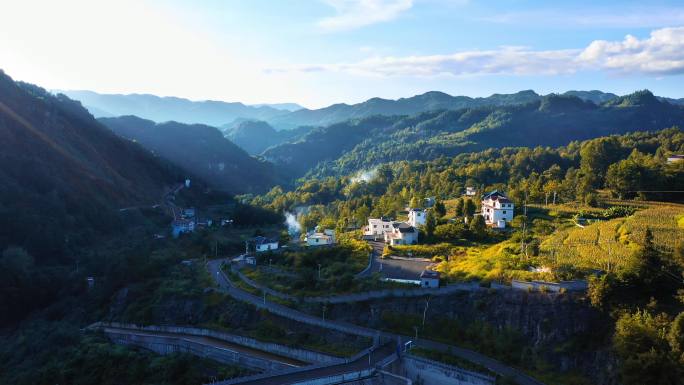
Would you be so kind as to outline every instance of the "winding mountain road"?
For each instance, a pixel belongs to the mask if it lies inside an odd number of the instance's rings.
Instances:
[[[382,331],[342,322],[322,319],[273,302],[266,301],[262,298],[253,295],[235,286],[220,268],[225,263],[230,263],[230,259],[215,259],[207,262],[207,268],[210,274],[217,284],[219,289],[234,298],[251,304],[261,309],[265,309],[274,314],[308,324],[361,336],[374,338],[377,342],[381,338],[388,340],[396,340],[402,343],[412,340],[412,337]],[[520,385],[544,385],[543,383],[525,374],[519,370],[506,365],[496,360],[471,350],[466,349],[455,346],[422,339],[414,342],[417,346],[449,353],[471,362],[482,366],[501,376],[510,378]]]

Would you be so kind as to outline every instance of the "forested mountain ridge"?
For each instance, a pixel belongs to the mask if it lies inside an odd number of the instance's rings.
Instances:
[[[153,204],[159,201],[165,187],[182,180],[178,171],[158,159],[137,145],[120,138],[96,121],[79,103],[62,96],[53,96],[37,86],[16,82],[0,71],[0,205],[3,224],[0,231],[0,247],[9,244],[23,245],[27,234],[34,234],[42,242],[30,246],[48,250],[58,249],[64,241],[59,234],[72,228],[86,226],[97,229],[113,225],[104,220],[109,209],[138,204]]]
[[[131,94],[127,95],[113,94],[101,94],[90,91],[61,91],[66,95],[81,102],[95,117],[111,117],[127,115],[133,115],[159,122],[174,121],[191,124],[196,123],[218,126],[238,118],[259,119],[265,119],[288,113],[288,109],[284,108],[280,109],[268,105],[250,106],[238,102],[208,101],[192,101],[187,99],[175,97],[162,97],[145,94]]]
[[[222,127],[224,135],[234,143],[252,155],[256,155],[261,153],[269,147],[287,142],[294,141],[308,132],[312,128],[304,126],[289,130],[276,130],[265,121],[244,120],[233,124],[229,124]]]
[[[166,190],[181,182],[185,176],[179,169],[156,157],[138,145],[119,137],[95,120],[79,103],[61,95],[54,96],[37,86],[15,82],[0,70],[0,327],[19,319],[32,310],[46,305],[58,298],[63,288],[80,286],[84,280],[72,281],[71,275],[81,253],[77,252],[105,237],[120,233],[128,224],[118,210],[132,206],[150,206],[160,203]]]
[[[277,171],[272,164],[264,162],[252,157],[225,137],[217,128],[199,124],[190,125],[176,122],[159,123],[133,116],[123,116],[116,118],[100,118],[99,120],[117,134],[125,138],[136,141],[149,150],[174,164],[203,179],[210,187],[232,193],[250,193],[265,191],[274,185],[286,182],[286,176]]]
[[[522,105],[492,106],[454,110],[433,111],[411,116],[377,117],[345,122],[313,130],[298,142],[285,144],[268,149],[263,155],[269,160],[290,168],[301,175],[317,165],[314,175],[341,175],[368,168],[381,163],[400,160],[422,160],[486,149],[513,146],[561,146],[573,141],[636,131],[655,130],[684,124],[684,107],[661,101],[648,91],[640,91],[633,94],[617,98],[600,105],[573,96],[547,95],[540,100]]]

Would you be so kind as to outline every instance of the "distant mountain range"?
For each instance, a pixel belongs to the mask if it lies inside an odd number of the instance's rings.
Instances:
[[[270,104],[252,104],[248,106],[257,107],[269,107],[274,108],[280,110],[292,111],[296,111],[304,108],[304,107],[298,104],[294,103],[274,103]]]
[[[96,117],[111,117],[133,115],[158,122],[174,121],[191,124],[195,123],[219,126],[240,118],[264,120],[268,120],[277,116],[290,113],[289,109],[295,106],[288,104],[289,108],[276,108],[271,105],[250,106],[237,102],[207,101],[193,101],[186,99],[174,97],[162,97],[145,94],[130,94],[126,95],[114,94],[101,94],[90,91],[57,91],[79,101]]]
[[[321,109],[306,109],[294,103],[249,105],[216,101],[192,101],[180,98],[133,94],[129,95],[101,94],[89,91],[61,91],[68,96],[79,101],[96,117],[109,117],[125,115],[133,115],[158,122],[173,121],[204,124],[220,127],[227,125],[235,126],[244,120],[259,120],[264,121],[277,130],[290,129],[302,126],[316,127],[329,125],[351,119],[363,118],[375,115],[408,115],[437,110],[452,110],[490,106],[503,106],[524,104],[541,100],[544,96],[538,94],[531,90],[526,90],[511,94],[494,94],[488,97],[451,96],[445,93],[434,91],[411,97],[394,100],[375,98],[356,104],[335,104]],[[599,104],[620,97],[615,94],[594,90],[592,91],[569,91],[563,94],[573,96]],[[684,99],[659,98],[673,104],[684,104]]]
[[[98,120],[117,134],[136,142],[159,156],[201,178],[211,187],[234,194],[265,192],[273,186],[287,182],[286,174],[276,171],[273,165],[252,157],[225,137],[217,128],[199,124],[190,125],[176,122],[159,123],[133,116],[123,116],[114,118],[102,118]]]
[[[271,147],[262,154],[265,158],[288,169],[296,175],[303,175],[314,168],[313,173],[318,175],[345,174],[372,167],[378,164],[400,160],[429,159],[495,147],[520,146],[554,146],[565,145],[572,141],[635,131],[664,129],[675,125],[684,126],[684,106],[669,103],[658,98],[648,91],[640,91],[623,97],[611,98],[599,105],[592,102],[590,98],[602,99],[603,95],[595,93],[580,96],[551,94],[525,104],[488,105],[456,109],[425,112],[409,116],[376,116],[351,120],[314,129],[295,142]]]
[[[242,120],[221,127],[225,136],[250,154],[256,155],[261,153],[270,147],[287,142],[294,141],[310,131],[311,127],[299,127],[294,129],[277,131],[270,125],[266,122],[262,121]]]

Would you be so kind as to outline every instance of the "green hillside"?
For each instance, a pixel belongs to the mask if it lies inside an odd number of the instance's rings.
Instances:
[[[314,166],[313,175],[344,175],[358,170],[371,168],[382,163],[403,160],[424,160],[493,148],[513,146],[562,146],[574,141],[627,132],[659,129],[684,124],[684,108],[661,101],[646,90],[634,94],[610,100],[600,106],[574,96],[562,95],[550,95],[529,104],[497,107],[488,107],[428,112],[412,116],[374,117],[358,120],[353,120],[313,130],[296,143],[285,144],[271,148],[263,153],[266,158],[293,170],[301,175]]]

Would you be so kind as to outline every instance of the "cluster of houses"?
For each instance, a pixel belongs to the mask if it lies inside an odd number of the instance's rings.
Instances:
[[[309,232],[305,235],[304,242],[308,247],[325,246],[330,246],[336,243],[335,231],[331,229],[321,229],[317,226],[314,230]],[[245,244],[246,253],[250,253],[253,252],[258,253],[277,250],[281,247],[278,240],[262,236],[257,236],[246,241]]]
[[[409,209],[409,218],[407,222],[394,221],[393,219],[384,217],[368,219],[368,224],[364,229],[364,237],[367,239],[382,239],[387,243],[393,246],[398,245],[410,245],[418,243],[418,227],[424,225],[426,220],[426,213],[424,209]]]
[[[418,228],[426,224],[427,212],[425,209],[413,208],[408,208],[408,221],[396,221],[391,218],[384,217],[368,219],[368,225],[364,227],[364,238],[376,240],[382,239],[386,243],[392,246],[399,245],[409,245],[418,243]],[[482,196],[480,213],[489,227],[504,229],[513,218],[514,214],[514,203],[501,191],[495,190]],[[471,187],[466,187],[466,196],[473,196],[475,193],[475,189]]]
[[[173,237],[176,238],[184,233],[191,233],[198,229],[213,226],[213,220],[209,218],[199,219],[196,213],[196,209],[191,207],[187,208],[181,209],[179,213],[174,212],[174,219],[171,224]]]

